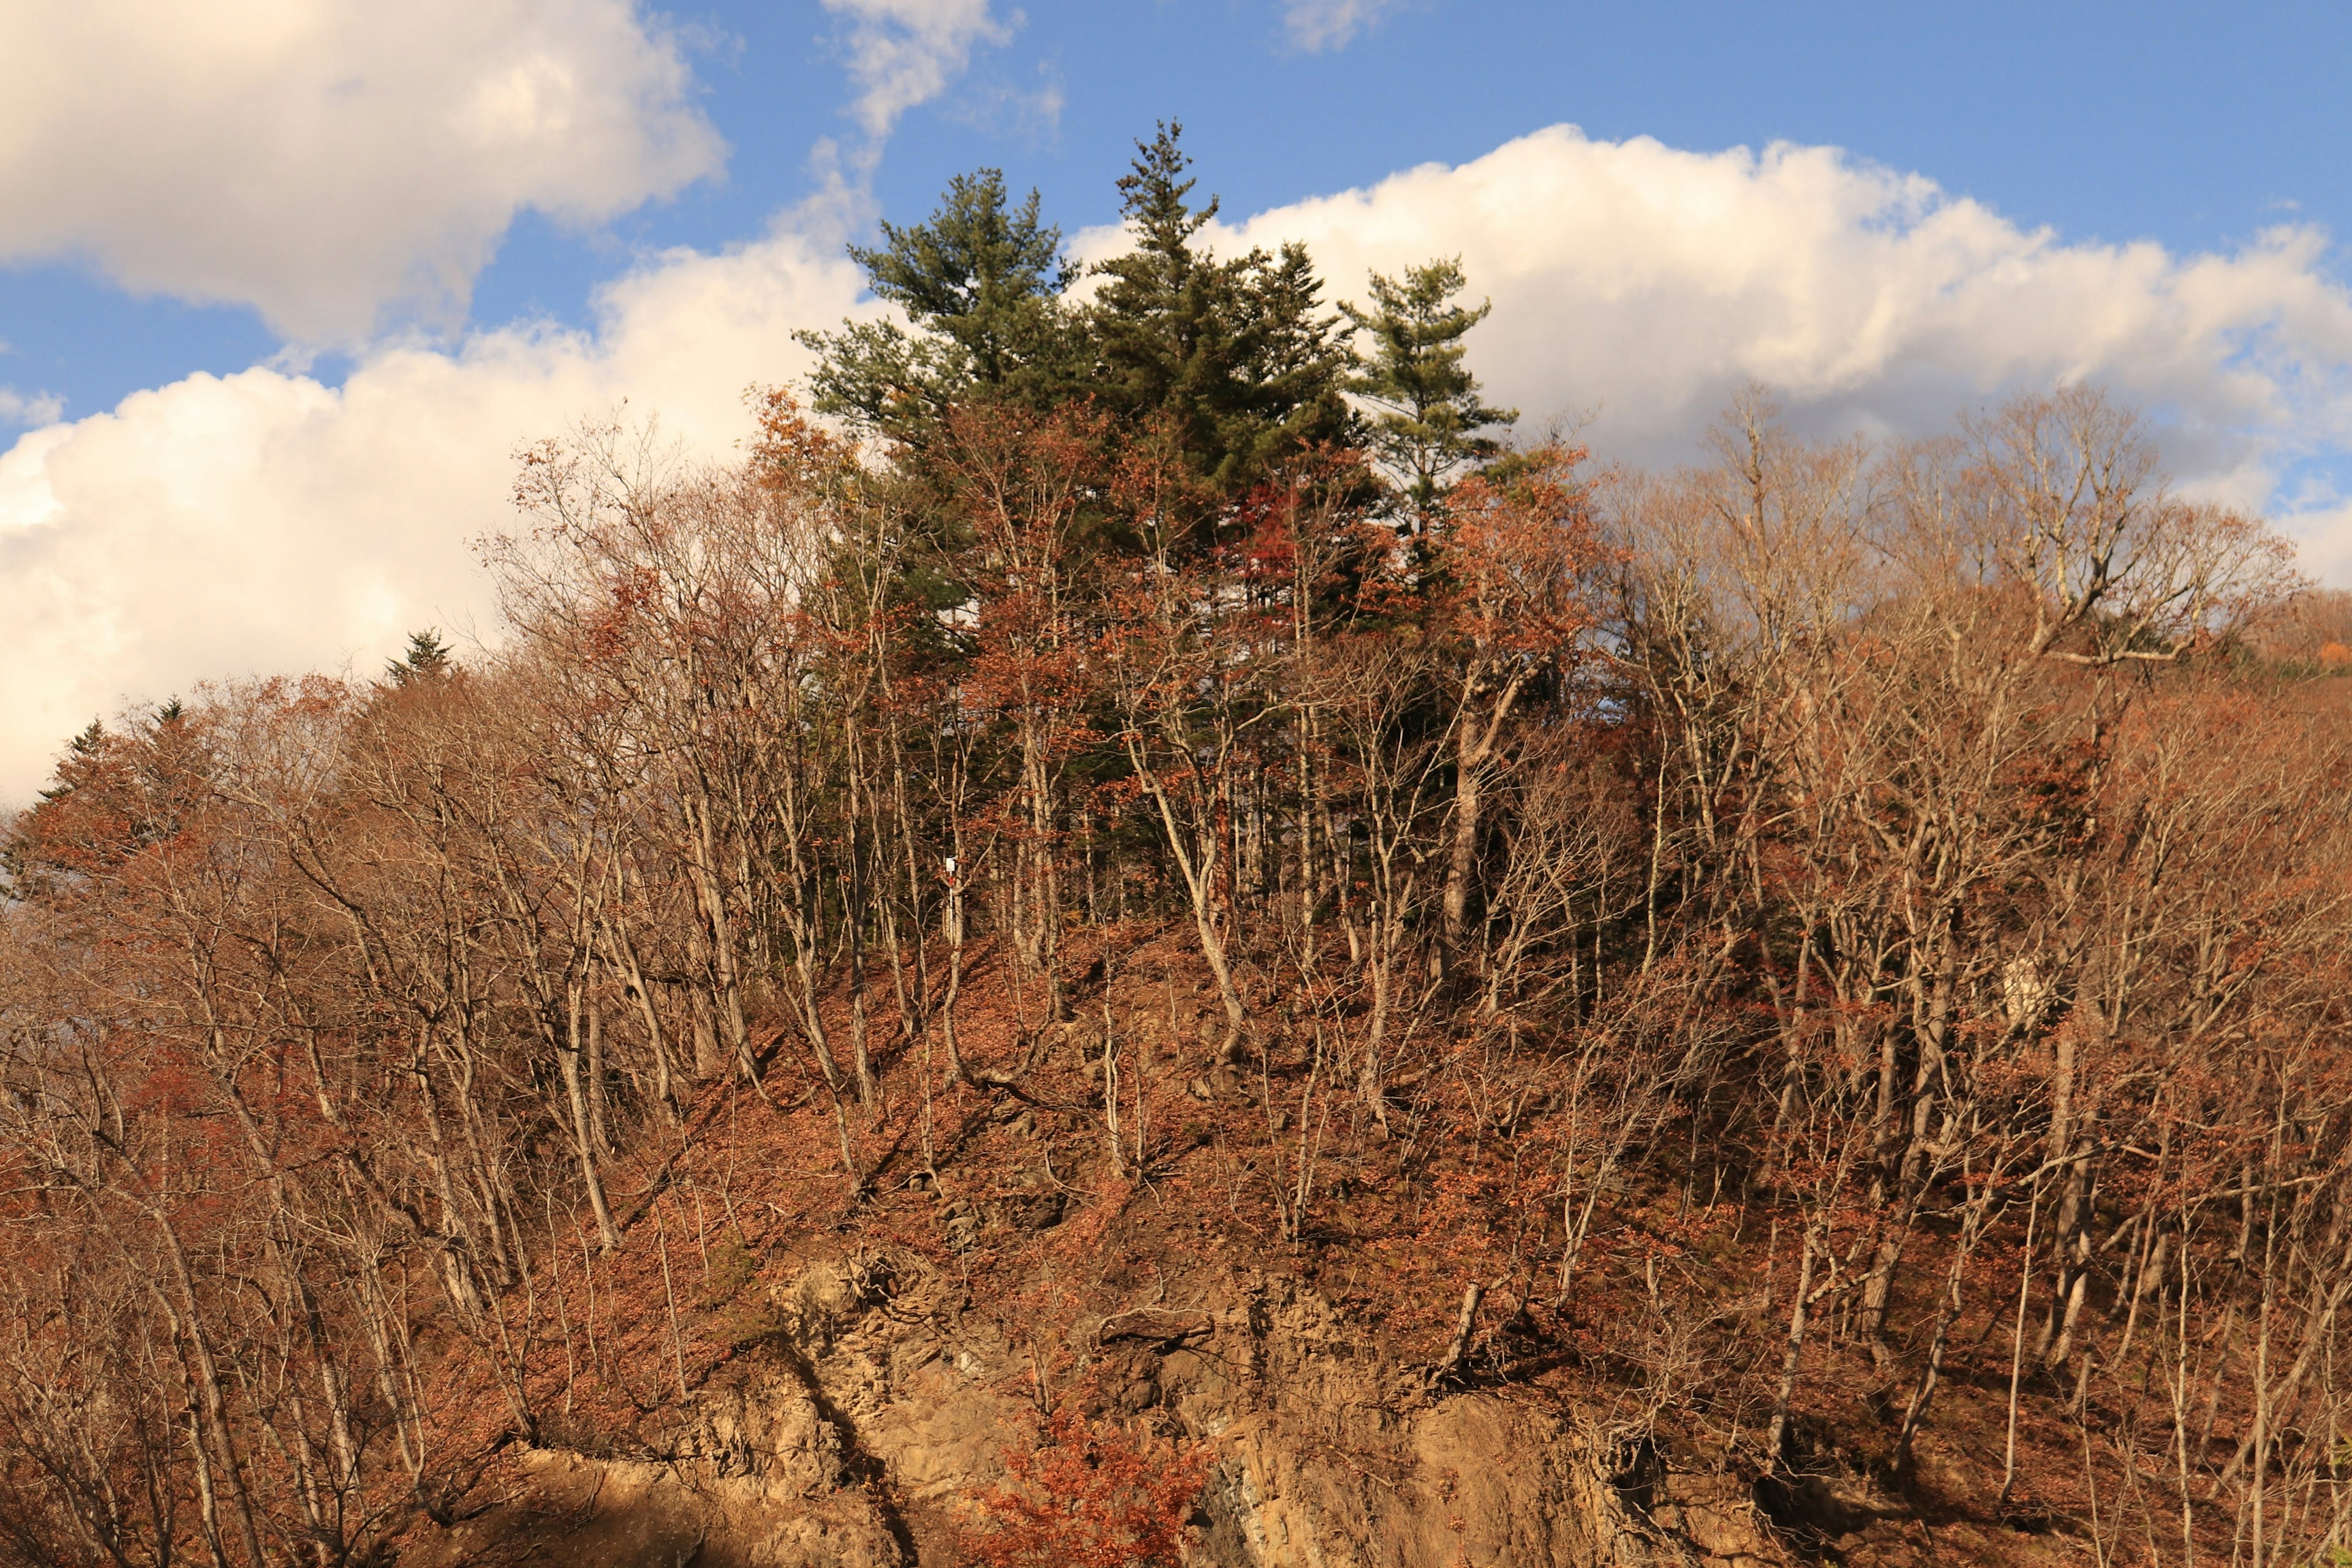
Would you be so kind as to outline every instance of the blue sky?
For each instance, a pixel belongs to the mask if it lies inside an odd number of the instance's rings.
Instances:
[[[630,0],[246,0],[218,7],[98,0],[0,9],[0,51],[15,76],[0,134],[0,603],[17,633],[0,651],[0,805],[38,779],[59,740],[94,715],[213,678],[369,664],[424,623],[496,634],[468,542],[500,527],[513,447],[622,405],[712,455],[740,434],[740,390],[805,369],[791,331],[867,309],[839,255],[877,218],[919,220],[951,174],[993,163],[1097,250],[1133,139],[1175,116],[1239,243],[1307,238],[1341,298],[1366,271],[1458,251],[1496,311],[1472,347],[1496,391],[1537,417],[1579,420],[1601,455],[1650,463],[1683,457],[1729,389],[1761,380],[1808,428],[1908,433],[2011,389],[2089,376],[2157,412],[2184,485],[2277,516],[2319,574],[2352,580],[2352,297],[2336,234],[2352,232],[2341,89],[2352,73],[2352,10],[2172,5],[1551,5],[1410,0],[803,0],[649,9]]]
[[[902,222],[921,216],[950,174],[989,163],[1041,189],[1066,228],[1110,222],[1128,144],[1161,114],[1182,118],[1204,177],[1238,214],[1370,182],[1400,167],[1474,158],[1514,136],[1563,121],[1609,141],[1643,135],[1694,151],[1786,141],[1832,145],[1976,197],[2018,222],[2080,239],[2156,239],[2179,251],[2229,248],[2284,220],[2344,231],[2352,196],[2343,91],[2352,78],[2352,12],[2339,5],[1509,5],[1420,1],[1372,12],[1345,41],[1305,48],[1265,0],[1045,3],[1003,12],[1006,42],[979,47],[969,74],[897,128],[870,179],[875,212]],[[698,79],[697,102],[730,146],[723,173],[584,229],[525,211],[473,288],[471,321],[585,320],[591,289],[644,248],[739,241],[818,187],[809,152],[821,139],[855,140],[844,68],[852,21],[810,3],[671,7]],[[83,260],[21,261],[0,273],[0,382],[63,397],[68,413],[88,413],[192,370],[233,371],[271,356],[281,343],[252,308],[131,296]],[[331,381],[343,363],[331,353],[316,367]]]

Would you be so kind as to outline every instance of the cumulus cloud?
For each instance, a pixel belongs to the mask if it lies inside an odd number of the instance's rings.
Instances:
[[[1925,431],[2008,389],[2089,377],[2156,408],[2168,424],[2174,470],[2207,493],[2273,510],[2305,541],[2310,567],[2352,578],[2352,509],[2324,477],[2352,447],[2352,297],[2328,275],[2318,234],[2284,228],[2229,255],[2177,256],[2151,245],[2072,245],[1907,176],[1814,147],[1693,154],[1644,140],[1609,144],[1557,127],[1454,168],[1433,166],[1259,215],[1217,235],[1223,247],[1307,240],[1337,296],[1361,299],[1364,275],[1455,252],[1496,308],[1470,347],[1493,392],[1537,420],[1591,410],[1584,436],[1607,458],[1681,461],[1726,398],[1751,379],[1776,387],[1798,421],[1815,430]],[[24,798],[65,737],[127,696],[159,698],[209,675],[373,665],[415,626],[491,626],[488,593],[465,542],[504,525],[513,447],[628,400],[699,449],[717,454],[745,431],[740,389],[805,367],[792,328],[831,323],[856,306],[859,279],[817,217],[804,213],[761,241],[719,256],[683,251],[655,258],[602,292],[594,331],[520,329],[477,333],[448,352],[405,344],[371,352],[339,390],[274,368],[192,378],[130,398],[111,412],[23,434],[0,462],[0,801]],[[1076,242],[1090,256],[1121,243],[1112,230]]]
[[[408,0],[368,5],[336,0],[252,0],[234,5],[185,5],[147,0],[0,6],[0,58],[9,61],[9,89],[0,95],[0,261],[82,257],[127,289],[198,301],[253,304],[279,333],[308,342],[355,342],[398,309],[444,322],[460,319],[471,282],[518,211],[531,207],[570,223],[605,220],[717,170],[724,148],[690,98],[693,79],[676,43],[627,0]]]
[[[2185,482],[2242,505],[2278,507],[2318,568],[2352,567],[2352,541],[2335,506],[2273,493],[2288,466],[2313,455],[2352,450],[2352,296],[2329,275],[2325,236],[2310,228],[2276,228],[2233,254],[2175,256],[2156,244],[2072,245],[2048,230],[2028,230],[1924,177],[1867,165],[1833,148],[1788,146],[1693,153],[1644,138],[1608,143],[1563,125],[1526,136],[1462,166],[1425,165],[1359,189],[1275,208],[1217,234],[1224,248],[1305,239],[1336,298],[1362,298],[1365,275],[1455,253],[1495,313],[1472,337],[1471,357],[1494,393],[1536,419],[1591,416],[1585,437],[1609,457],[1666,463],[1694,455],[1696,436],[1738,387],[1758,381],[1776,390],[1799,423],[1815,430],[1916,431],[1945,427],[1954,414],[2012,389],[2086,378],[2152,408],[2167,422],[2168,458]],[[1089,256],[1124,243],[1114,229],[1079,237]]]
[[[1397,0],[1284,0],[1284,26],[1294,44],[1310,53],[1341,48],[1396,7]]]
[[[981,45],[1000,45],[1010,39],[1011,28],[992,14],[989,0],[823,0],[826,9],[850,21],[845,43],[850,76],[857,92],[853,113],[863,130],[876,143],[887,137],[904,113],[937,98],[968,68],[974,49]]]
[[[452,350],[395,345],[371,353],[339,389],[266,366],[223,377],[198,375],[128,398],[111,412],[24,435],[0,458],[0,621],[12,626],[0,653],[0,805],[27,797],[65,737],[128,700],[156,700],[207,678],[338,668],[352,660],[365,674],[417,627],[493,630],[494,605],[469,543],[511,524],[512,453],[520,444],[627,405],[627,418],[655,417],[691,452],[720,456],[751,429],[740,398],[749,384],[783,380],[805,366],[791,330],[854,310],[859,280],[833,237],[786,230],[727,254],[671,253],[606,288],[593,333],[530,327],[478,333]]]

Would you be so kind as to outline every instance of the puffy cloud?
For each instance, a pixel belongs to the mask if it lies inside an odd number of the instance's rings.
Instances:
[[[976,46],[1003,44],[1012,35],[1009,27],[992,15],[989,0],[823,0],[825,8],[851,21],[846,41],[849,73],[857,92],[854,111],[862,129],[875,142],[887,137],[903,113],[938,97],[966,70]]]
[[[1392,272],[1433,256],[1460,254],[1475,294],[1491,294],[1495,313],[1472,337],[1471,357],[1493,393],[1536,421],[1566,416],[1607,457],[1667,463],[1695,455],[1695,437],[1738,388],[1753,380],[1775,389],[1800,425],[1818,430],[1925,431],[2008,390],[2086,378],[2155,410],[2167,424],[2167,458],[2186,484],[2243,505],[2275,508],[2317,569],[2352,569],[2352,525],[2332,492],[2275,493],[2290,465],[2352,449],[2352,296],[2328,274],[2326,237],[2311,228],[2277,228],[2232,254],[2175,256],[2156,244],[2070,245],[2047,230],[2028,230],[1921,177],[1864,164],[1833,148],[1787,146],[1705,153],[1675,150],[1645,137],[1612,144],[1560,125],[1454,168],[1432,163],[1361,188],[1269,210],[1218,234],[1221,247],[1307,240],[1335,297],[1361,299],[1367,269]],[[1115,231],[1089,231],[1077,245],[1092,255],[1121,243]]]
[[[730,253],[666,255],[604,289],[595,333],[529,327],[476,334],[450,352],[410,343],[372,352],[339,388],[266,366],[223,377],[198,375],[128,398],[111,412],[24,435],[0,459],[0,620],[12,627],[0,656],[0,805],[26,798],[67,736],[126,700],[156,700],[206,677],[355,666],[366,674],[418,626],[493,631],[496,609],[469,543],[511,524],[512,454],[521,443],[610,413],[625,399],[629,418],[654,417],[689,451],[720,456],[751,429],[740,398],[748,385],[788,379],[806,363],[790,331],[853,309],[859,281],[834,239],[786,230]]]
[[[2073,246],[1910,177],[1818,148],[1692,154],[1644,140],[1606,144],[1559,127],[1459,166],[1413,169],[1371,186],[1265,212],[1220,234],[1223,246],[1308,240],[1337,295],[1361,298],[1363,275],[1457,251],[1496,313],[1473,337],[1472,356],[1494,392],[1537,420],[1590,410],[1585,435],[1605,457],[1664,463],[1692,456],[1706,421],[1748,380],[1770,384],[1810,428],[1925,430],[2006,389],[2089,376],[2158,409],[2170,425],[2174,469],[2204,491],[2274,510],[2304,538],[2312,568],[2352,575],[2352,507],[2326,481],[2326,464],[2352,449],[2352,298],[2327,275],[2319,235],[2282,229],[2231,255],[2174,256],[2155,246]],[[127,696],[158,698],[208,675],[373,664],[420,625],[490,626],[488,593],[465,542],[505,524],[512,448],[628,399],[698,449],[719,453],[745,431],[740,392],[805,366],[789,332],[855,309],[859,279],[806,215],[739,251],[658,257],[603,290],[594,332],[522,328],[475,334],[452,351],[398,344],[371,352],[339,390],[273,368],[185,379],[89,418],[25,433],[0,459],[0,800],[24,797],[65,737]],[[1118,237],[1095,230],[1077,247],[1098,255]]]
[[[1474,339],[1474,359],[1495,391],[1538,416],[1590,411],[1593,438],[1619,453],[1654,460],[1685,451],[1691,433],[1741,384],[1762,381],[1800,409],[1893,427],[1936,422],[2001,388],[2089,377],[2168,411],[2199,468],[2214,471],[2246,443],[2334,442],[2352,436],[2352,299],[2323,268],[2324,237],[2309,229],[2275,229],[2236,255],[2174,257],[2157,245],[2066,245],[2047,230],[2028,231],[1924,178],[1860,164],[1835,149],[1787,146],[1695,154],[1642,138],[1612,144],[1556,126],[1457,167],[1427,165],[1359,189],[1264,212],[1220,236],[1223,246],[1307,240],[1336,295],[1360,297],[1365,273],[1455,253],[1496,311]]]
[[[199,301],[252,303],[279,332],[308,342],[357,342],[397,306],[445,321],[460,317],[471,281],[520,208],[535,208],[569,223],[604,220],[717,170],[724,149],[689,98],[692,79],[674,39],[650,24],[632,0],[243,0],[236,5],[187,5],[165,0],[79,0],[0,7],[0,58],[9,61],[9,89],[0,96],[0,261],[83,256],[126,288]]]
[[[1284,26],[1294,44],[1310,53],[1343,47],[1394,8],[1398,0],[1284,0]]]

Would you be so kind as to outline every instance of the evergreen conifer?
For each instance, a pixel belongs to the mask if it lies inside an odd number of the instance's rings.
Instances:
[[[1131,172],[1118,182],[1124,216],[1137,242],[1134,250],[1097,265],[1103,283],[1086,318],[1097,344],[1097,386],[1108,407],[1136,426],[1155,426],[1181,447],[1194,475],[1224,499],[1237,498],[1286,454],[1319,444],[1345,444],[1351,433],[1351,416],[1339,394],[1349,356],[1337,336],[1338,319],[1319,310],[1320,285],[1305,247],[1292,243],[1272,257],[1261,248],[1222,262],[1196,243],[1220,209],[1216,197],[1195,208],[1180,124],[1163,121],[1151,142],[1139,143]]]
[[[1342,302],[1340,309],[1359,332],[1370,337],[1372,352],[1345,387],[1370,407],[1370,443],[1381,466],[1387,470],[1417,524],[1439,508],[1448,477],[1465,465],[1489,460],[1501,450],[1498,439],[1480,433],[1516,423],[1518,411],[1486,405],[1476,378],[1466,367],[1464,338],[1491,310],[1491,300],[1471,307],[1456,302],[1465,280],[1458,258],[1433,260],[1393,278],[1374,273],[1370,279],[1370,309]]]
[[[952,404],[973,397],[1011,397],[1043,407],[1064,397],[1084,373],[1085,356],[1061,300],[1076,273],[1062,256],[1062,231],[1041,221],[1037,193],[1013,207],[1001,170],[986,168],[953,179],[930,220],[907,228],[884,223],[880,247],[849,247],[875,295],[901,308],[913,331],[892,321],[845,322],[840,331],[799,334],[820,356],[812,382],[813,407],[912,446],[919,446],[931,424]]]
[[[439,679],[452,669],[451,648],[440,639],[437,628],[428,628],[410,634],[408,647],[404,657],[388,662],[385,668],[386,679],[395,687],[404,687],[421,679]]]

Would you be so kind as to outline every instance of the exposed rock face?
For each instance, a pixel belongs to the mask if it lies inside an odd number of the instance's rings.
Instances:
[[[1199,1504],[1191,1562],[1227,1568],[1421,1568],[1559,1563],[1606,1568],[1780,1563],[1785,1556],[1736,1479],[1670,1475],[1644,1445],[1632,1460],[1591,1426],[1518,1391],[1431,1392],[1424,1373],[1373,1353],[1318,1298],[1284,1279],[1247,1279],[1225,1300],[1127,1311],[1083,1326],[1090,1413],[1207,1441],[1216,1459]],[[775,1329],[696,1394],[657,1456],[597,1458],[542,1448],[521,1457],[507,1500],[403,1558],[419,1563],[552,1560],[595,1568],[692,1563],[760,1568],[922,1568],[957,1563],[968,1495],[1003,1478],[1002,1452],[1030,1412],[1034,1347],[1007,1345],[938,1281],[894,1279],[886,1269],[832,1262],[807,1266],[773,1290]]]

